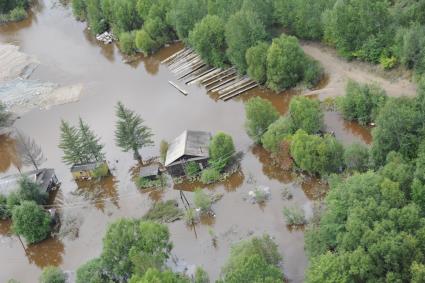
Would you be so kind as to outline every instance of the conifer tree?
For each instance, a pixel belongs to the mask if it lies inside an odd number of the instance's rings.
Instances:
[[[71,165],[84,163],[88,161],[82,150],[78,130],[74,126],[70,126],[68,122],[62,120],[60,129],[61,131],[61,141],[59,147],[64,151],[63,161],[67,164]]]
[[[140,149],[144,147],[153,145],[153,141],[150,139],[153,135],[150,128],[144,125],[144,120],[137,114],[133,111],[127,108],[119,101],[116,107],[116,113],[118,120],[116,126],[115,137],[116,135],[116,144],[125,152],[132,150],[136,159],[140,162],[142,162],[142,158],[139,152]]]
[[[89,128],[88,124],[84,122],[80,117],[79,119],[79,129],[78,133],[79,135],[79,143],[83,154],[89,162],[100,161],[104,160],[105,156],[103,152],[103,144],[100,143],[100,138],[95,135],[93,131]]]

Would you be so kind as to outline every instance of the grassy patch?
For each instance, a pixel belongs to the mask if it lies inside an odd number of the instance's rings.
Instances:
[[[178,207],[178,204],[176,200],[167,200],[169,201],[155,203],[143,217],[144,221],[145,220],[155,221],[163,223],[168,223],[173,222],[180,219],[184,214],[182,210]]]

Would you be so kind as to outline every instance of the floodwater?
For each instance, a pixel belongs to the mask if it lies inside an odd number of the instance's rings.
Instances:
[[[77,219],[79,229],[73,237],[53,238],[32,246],[23,245],[16,236],[10,233],[9,222],[5,221],[0,222],[0,283],[14,278],[22,282],[35,282],[43,267],[56,264],[65,270],[75,270],[84,262],[100,255],[103,235],[109,222],[121,217],[142,217],[154,201],[177,199],[182,207],[179,191],[171,185],[163,192],[139,192],[132,181],[132,168],[136,165],[131,153],[123,153],[115,146],[114,135],[115,116],[114,107],[118,101],[137,111],[152,129],[156,146],[141,151],[145,159],[158,155],[159,143],[162,139],[170,141],[186,129],[203,130],[212,132],[223,131],[232,135],[237,149],[242,152],[241,170],[226,182],[205,188],[212,193],[223,193],[224,197],[213,206],[217,217],[205,219],[193,229],[181,221],[168,224],[174,246],[172,254],[188,263],[203,266],[213,279],[219,278],[221,267],[228,257],[231,244],[254,235],[269,234],[274,238],[284,259],[282,268],[289,282],[303,282],[307,259],[304,250],[303,231],[288,229],[282,215],[282,208],[286,205],[300,205],[309,216],[313,202],[323,190],[323,185],[314,180],[304,180],[274,165],[269,155],[262,149],[252,144],[244,129],[244,101],[250,97],[258,95],[270,100],[283,115],[293,93],[274,94],[266,90],[257,89],[228,102],[218,101],[199,86],[184,86],[190,93],[185,97],[167,83],[177,79],[159,62],[183,46],[177,44],[162,50],[154,56],[126,64],[115,46],[99,44],[85,31],[85,24],[74,20],[69,7],[64,6],[57,0],[40,0],[33,17],[21,23],[0,27],[0,42],[18,44],[23,52],[36,56],[42,63],[30,78],[67,85],[80,83],[84,84],[83,95],[79,102],[55,107],[45,111],[34,110],[20,118],[14,125],[41,145],[47,160],[43,166],[54,168],[62,185],[54,203],[66,216]],[[105,146],[106,157],[111,165],[113,176],[95,184],[73,182],[68,166],[61,161],[62,152],[58,147],[60,133],[59,128],[61,118],[75,124],[79,117],[85,120],[100,137]],[[369,142],[366,130],[354,124],[347,124],[333,114],[327,114],[326,118],[329,128],[345,143],[356,141]],[[3,136],[0,140],[0,176],[15,172],[20,160],[16,158],[13,139]],[[247,201],[248,194],[257,184],[271,188],[272,198],[264,205],[260,206]],[[291,191],[293,198],[285,201],[280,195],[284,188]],[[217,237],[217,245],[212,245],[211,230]],[[191,200],[190,190],[185,190],[185,195]]]

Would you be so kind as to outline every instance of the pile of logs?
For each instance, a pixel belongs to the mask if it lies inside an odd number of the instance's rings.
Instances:
[[[191,48],[184,48],[161,62],[162,64],[166,64],[172,73],[179,77],[177,79],[183,81],[186,85],[190,85],[199,83],[203,85],[208,92],[214,92],[219,94],[219,99],[226,101],[258,86],[257,83],[246,76],[240,76],[234,67],[225,69],[211,67],[204,63],[200,56],[195,53]],[[183,93],[188,94],[174,83],[170,82],[170,83]]]

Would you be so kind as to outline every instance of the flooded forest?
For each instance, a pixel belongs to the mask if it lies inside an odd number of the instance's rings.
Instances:
[[[0,217],[0,282],[35,282],[47,267],[57,267],[66,274],[66,282],[83,282],[77,271],[82,265],[94,259],[118,268],[124,261],[106,263],[107,230],[124,219],[146,220],[151,209],[171,202],[178,211],[166,220],[158,220],[172,247],[160,265],[130,251],[132,271],[118,276],[119,271],[99,271],[92,282],[424,282],[425,229],[423,219],[425,208],[425,148],[423,140],[425,125],[425,80],[421,79],[420,63],[409,69],[400,58],[398,65],[384,68],[380,59],[368,60],[366,52],[347,50],[335,37],[324,44],[317,40],[313,27],[272,23],[258,48],[247,52],[245,66],[238,65],[230,43],[227,52],[220,55],[208,53],[200,42],[204,20],[191,31],[177,28],[177,36],[149,46],[141,39],[149,32],[148,19],[142,29],[135,31],[136,53],[125,50],[126,35],[113,34],[94,24],[89,5],[85,16],[77,15],[73,1],[39,0],[27,10],[28,16],[20,21],[0,22],[0,101],[11,114],[12,123],[0,129],[0,195],[5,194],[4,204],[0,200],[0,211],[10,209],[9,217]],[[33,176],[29,172],[53,169],[57,188],[50,190],[43,210],[55,215],[55,227],[42,241],[31,241],[14,225],[15,210],[6,198],[6,187],[12,176]],[[200,163],[193,175],[202,174],[200,178],[191,178],[188,167],[198,163],[182,159],[185,176],[175,177],[172,168],[177,159],[170,155],[189,143],[201,143],[200,133],[209,133],[212,144],[223,132],[233,143],[231,165],[222,165],[214,181],[204,182],[204,167],[215,166],[214,162]],[[80,126],[83,120],[97,136],[109,174],[102,177],[82,176],[83,169],[72,169],[82,164],[66,162],[64,140],[64,122]],[[273,242],[274,252],[263,256],[279,255],[267,274],[255,281],[240,281],[236,270],[236,253],[243,254],[235,245],[253,238]],[[140,156],[117,145],[118,102],[141,117],[152,134],[144,146],[139,148]],[[285,85],[295,74],[276,78],[276,74],[293,63],[270,59],[282,56],[281,45],[299,53],[304,63],[321,74],[309,81],[307,71],[291,85]],[[40,163],[23,158],[23,138],[41,151]],[[277,112],[265,129],[251,130],[254,117]],[[213,158],[214,148],[192,145],[198,155]],[[317,8],[337,14],[339,8],[332,8],[335,1],[321,0]],[[120,230],[111,246],[126,246],[129,236]],[[309,108],[318,110],[317,119],[298,114]],[[386,48],[381,55],[386,64],[394,55]],[[285,15],[284,5],[273,4],[273,11]],[[160,184],[141,177],[160,174]],[[205,21],[209,37],[213,40],[216,30]],[[183,277],[167,281],[163,273],[169,272]],[[204,214],[200,198],[209,199],[208,211]],[[377,234],[386,235],[378,248],[374,238]],[[256,103],[272,110],[249,110]],[[262,64],[266,66],[264,74],[252,68]],[[210,279],[198,279],[199,267]],[[373,223],[366,213],[381,216]],[[413,41],[425,43],[425,36],[419,35]],[[396,245],[411,253],[399,255]],[[364,55],[347,59],[347,52]],[[264,1],[268,2],[294,3],[312,1]],[[206,15],[212,26],[217,16]],[[264,47],[268,56],[254,53]],[[261,247],[253,246],[254,253],[261,254]],[[155,267],[144,271],[146,262]],[[216,41],[210,47],[222,50]],[[309,130],[313,123],[319,123],[316,129]],[[119,29],[109,22],[112,31]],[[364,211],[353,205],[360,203]],[[358,96],[349,101],[349,94]]]

